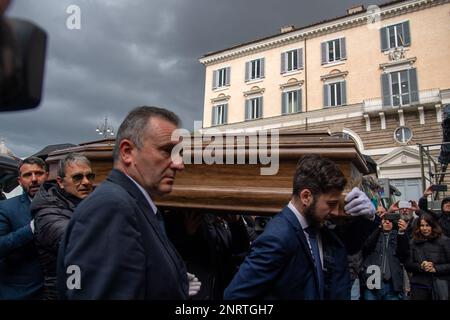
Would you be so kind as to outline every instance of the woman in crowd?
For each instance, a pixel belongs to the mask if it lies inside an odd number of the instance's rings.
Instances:
[[[447,287],[450,279],[450,240],[442,234],[442,229],[431,215],[426,213],[421,215],[413,230],[413,237],[410,247],[411,253],[405,268],[412,273],[411,280],[411,295],[413,300],[429,300],[433,299],[433,277],[443,280],[447,280]]]

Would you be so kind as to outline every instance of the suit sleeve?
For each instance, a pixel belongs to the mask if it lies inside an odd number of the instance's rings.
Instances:
[[[6,210],[0,206],[0,258],[5,258],[10,252],[27,244],[33,240],[33,234],[30,225],[28,224],[14,231],[11,231],[10,221]]]
[[[64,271],[71,265],[77,265],[81,272],[81,289],[68,289],[66,293],[67,299],[140,299],[144,298],[145,273],[146,261],[142,244],[142,240],[135,216],[135,210],[137,209],[130,199],[121,199],[104,196],[84,204],[82,203],[75,211],[73,223],[68,230],[65,241],[65,255],[63,259]],[[68,279],[70,274],[62,278]]]
[[[270,234],[261,234],[255,241],[249,255],[241,265],[238,272],[224,292],[224,299],[228,300],[241,299],[257,299],[265,294],[270,288],[277,277],[282,271],[285,264],[286,257],[289,255],[287,247],[283,242],[281,238]]]

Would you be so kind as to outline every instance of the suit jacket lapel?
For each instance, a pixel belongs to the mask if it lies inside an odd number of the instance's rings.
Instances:
[[[282,212],[286,218],[294,228],[296,230],[296,234],[298,239],[307,255],[312,268],[313,273],[315,281],[315,285],[317,290],[317,293],[319,293],[319,281],[316,271],[315,273],[314,261],[309,244],[307,240],[302,227],[298,219],[295,215],[289,208],[290,207],[285,207]]]
[[[132,197],[136,199],[139,209],[149,223],[155,231],[158,237],[163,244],[169,254],[174,262],[178,265],[179,259],[180,259],[178,255],[167,238],[163,233],[163,230],[161,230],[161,225],[146,198],[135,184],[135,183],[128,178],[125,174],[118,170],[113,169],[107,179],[112,182],[121,185]]]

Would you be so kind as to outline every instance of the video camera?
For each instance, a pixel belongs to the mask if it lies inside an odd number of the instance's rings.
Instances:
[[[43,79],[45,63],[47,39],[47,35],[45,31],[33,23],[21,19],[7,18],[2,15],[0,18],[0,111],[8,111],[35,108],[39,105],[42,95]]]

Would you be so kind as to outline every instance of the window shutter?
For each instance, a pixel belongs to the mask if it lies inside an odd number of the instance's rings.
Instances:
[[[329,105],[329,99],[328,94],[329,88],[328,90],[329,85],[325,84],[324,83],[323,90],[323,95],[324,107],[328,107]]]
[[[228,104],[224,104],[223,115],[223,124],[229,123],[228,122]]]
[[[226,81],[225,85],[228,86],[230,85],[230,67],[227,67],[226,70]]]
[[[262,118],[263,116],[263,97],[260,97],[258,98],[259,102],[259,118]]]
[[[217,88],[217,71],[215,70],[213,71],[212,84],[212,88],[213,90]]]
[[[212,126],[216,125],[215,120],[216,119],[217,107],[214,107],[213,105],[212,112],[211,124]]]
[[[341,57],[341,59],[346,59],[346,43],[345,38],[341,38],[339,39],[340,43],[340,47],[341,53],[340,51]]]
[[[250,101],[248,98],[245,102],[245,120],[249,120],[250,118]]]
[[[298,92],[297,97],[298,98],[297,101],[297,110],[295,111],[300,112],[302,111],[302,91],[301,89],[296,92]]]
[[[409,75],[410,95],[411,99],[411,103],[415,102],[419,102],[418,82],[417,79],[417,72],[415,68],[413,68],[408,70]]]
[[[260,61],[260,77],[263,78],[265,77],[265,58],[261,58]]]
[[[287,53],[282,53],[281,56],[281,74],[285,73],[286,71],[286,61]]]
[[[327,63],[327,42],[323,42],[322,44],[321,42],[321,63],[322,65]]]
[[[382,95],[382,105],[385,106],[390,106],[391,104],[391,94],[390,79],[390,75],[386,73],[381,75]]]
[[[381,47],[381,51],[385,51],[389,49],[389,47],[387,35],[387,29],[388,28],[384,27],[380,29]]]
[[[287,114],[287,94],[288,93],[282,92],[281,97],[282,95],[282,115]]]
[[[411,42],[410,32],[409,21],[407,21],[402,24],[403,32],[404,42],[404,46],[410,46]]]
[[[248,82],[250,78],[250,62],[246,62],[245,67],[245,81]]]
[[[342,102],[341,100],[341,105],[345,105],[347,104],[346,93],[346,82],[345,80],[341,82],[340,91],[341,89],[341,96]]]
[[[303,69],[303,50],[302,48],[297,50],[297,55],[298,69]]]

